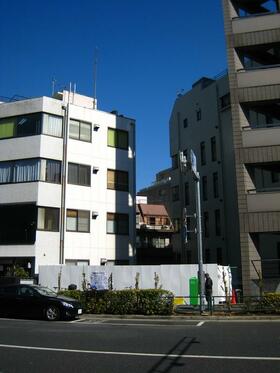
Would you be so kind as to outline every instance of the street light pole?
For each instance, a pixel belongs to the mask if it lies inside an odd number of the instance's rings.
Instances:
[[[202,224],[201,207],[200,184],[200,176],[197,170],[197,165],[196,156],[193,150],[191,148],[190,153],[190,160],[187,160],[184,154],[180,151],[180,162],[181,172],[185,173],[189,170],[191,170],[192,175],[195,182],[195,188],[196,210],[196,226],[197,242],[198,264],[199,290],[200,298],[200,313],[203,313],[204,309],[204,283],[203,260],[202,237]],[[186,225],[186,235],[188,231],[188,227]],[[187,217],[185,210],[184,212],[185,219]]]
[[[201,314],[204,310],[204,283],[203,262],[202,237],[202,225],[201,223],[202,219],[201,215],[200,182],[200,176],[198,172],[194,173],[194,178],[196,185],[196,194],[195,192],[196,198],[196,203],[197,225],[197,238],[198,260],[198,266],[199,284],[200,290],[199,288],[200,298],[200,312]]]

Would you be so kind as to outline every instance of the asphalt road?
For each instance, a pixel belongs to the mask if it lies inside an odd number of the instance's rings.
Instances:
[[[0,373],[7,373],[81,372],[106,373],[116,372],[129,373],[205,372],[246,373],[280,372],[280,321],[242,321],[210,321],[158,320],[127,320],[99,319],[81,320],[77,322],[50,322],[40,321],[0,319]]]

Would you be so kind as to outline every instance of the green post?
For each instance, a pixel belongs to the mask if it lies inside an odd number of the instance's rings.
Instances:
[[[190,300],[190,304],[196,306],[194,305],[198,305],[198,279],[197,277],[193,277],[189,279],[189,284]]]

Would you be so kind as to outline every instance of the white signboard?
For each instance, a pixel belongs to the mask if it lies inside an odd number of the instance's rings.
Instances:
[[[104,272],[92,272],[90,276],[90,280],[91,288],[97,290],[108,290],[108,277],[106,273]]]

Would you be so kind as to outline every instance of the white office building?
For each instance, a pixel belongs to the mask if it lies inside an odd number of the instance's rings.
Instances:
[[[38,273],[38,265],[53,264],[97,265],[106,263],[119,264],[128,264],[134,262],[135,220],[135,121],[113,112],[109,113],[97,110],[95,101],[89,97],[63,91],[52,98],[44,97],[0,104],[0,275],[6,273],[9,267],[16,264],[29,270],[31,274]]]

